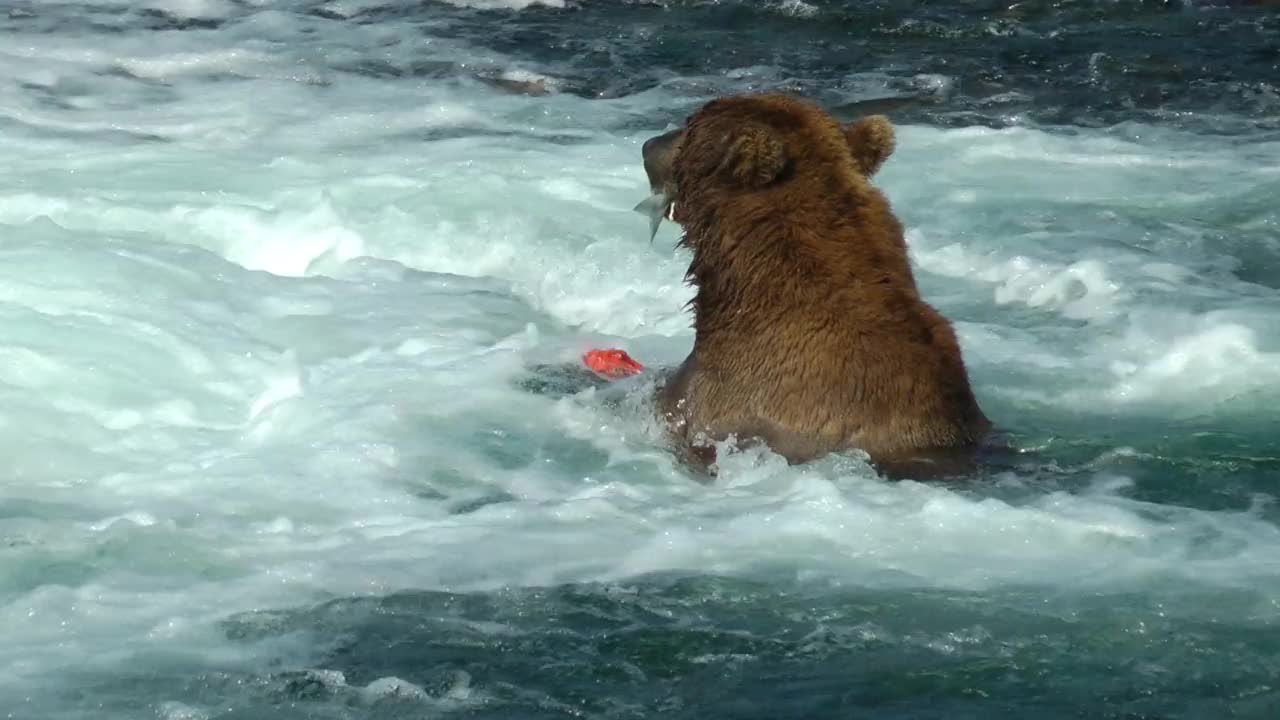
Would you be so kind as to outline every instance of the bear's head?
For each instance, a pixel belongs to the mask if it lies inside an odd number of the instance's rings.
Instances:
[[[825,178],[852,172],[867,178],[875,174],[895,149],[895,132],[887,117],[875,115],[842,125],[814,103],[801,98],[777,94],[759,94],[720,98],[707,103],[689,117],[684,126],[647,140],[642,147],[643,164],[654,196],[637,208],[652,213],[655,224],[663,217],[682,224],[727,196],[776,189],[794,181],[821,186]]]

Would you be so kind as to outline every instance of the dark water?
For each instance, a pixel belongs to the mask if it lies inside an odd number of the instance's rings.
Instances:
[[[838,108],[842,102],[860,102],[856,109],[892,110],[897,121],[954,127],[1029,124],[1059,128],[1105,128],[1133,122],[1261,138],[1280,130],[1280,10],[1262,1],[1057,0],[945,2],[732,2],[719,0],[586,2],[567,1],[564,8],[533,5],[522,10],[462,8],[439,2],[387,3],[300,2],[268,7],[288,17],[265,22],[256,6],[234,2],[229,12],[210,18],[186,17],[155,7],[64,4],[54,13],[41,3],[9,2],[0,30],[54,34],[223,31],[296,44],[297,40],[280,26],[298,24],[318,36],[337,25],[414,27],[419,36],[388,38],[375,47],[325,49],[334,70],[388,78],[450,79],[467,75],[490,76],[515,64],[562,80],[562,91],[588,98],[620,98],[662,86],[684,88],[694,104],[710,93],[769,88],[802,92]],[[451,58],[435,49],[441,41],[467,46],[468,58]],[[672,108],[676,120],[689,108]]]
[[[601,717],[860,717],[865,715],[922,718],[1061,717],[1265,716],[1280,709],[1268,689],[1280,667],[1274,652],[1278,635],[1266,622],[1244,620],[1260,597],[1233,597],[1217,610],[1229,624],[1212,614],[1184,617],[1176,594],[1154,604],[1142,596],[1104,595],[1069,602],[1035,591],[977,594],[928,591],[892,593],[831,588],[811,591],[712,578],[659,579],[643,582],[471,596],[419,594],[328,605],[280,621],[275,632],[320,626],[351,637],[331,652],[329,666],[343,671],[348,682],[361,685],[409,667],[452,668],[500,687],[492,709],[475,708],[477,717],[561,717],[579,712]],[[430,684],[447,687],[454,676]]]
[[[1061,127],[1105,127],[1130,121],[1233,133],[1279,130],[1280,102],[1275,82],[1280,69],[1280,12],[1245,2],[1063,1],[927,3],[874,1],[861,3],[671,2],[570,3],[566,9],[529,8],[513,19],[506,11],[452,10],[436,5],[371,7],[344,19],[349,22],[420,21],[429,36],[457,38],[565,79],[568,91],[590,98],[614,98],[666,85],[687,85],[690,95],[729,90],[780,88],[805,93],[833,105],[852,98],[883,101],[866,107],[895,110],[895,120],[946,126],[1032,124]],[[407,63],[383,68],[395,76],[449,72],[453,69]]]
[[[258,673],[183,668],[183,658],[171,658],[179,673],[122,673],[108,683],[89,681],[84,690],[106,713],[142,709],[135,699],[167,693],[204,706],[226,706],[219,718],[466,717],[484,718],[807,717],[979,718],[1074,718],[1273,717],[1280,708],[1273,686],[1279,669],[1273,595],[1245,592],[1204,594],[1168,587],[1157,602],[1146,593],[1067,594],[1030,588],[988,593],[819,588],[708,577],[657,576],[608,585],[577,585],[476,594],[404,593],[376,599],[335,600],[311,608],[236,616],[226,622],[225,631],[234,641],[319,643],[323,670],[287,668]],[[415,684],[399,694],[374,691],[403,679]]]

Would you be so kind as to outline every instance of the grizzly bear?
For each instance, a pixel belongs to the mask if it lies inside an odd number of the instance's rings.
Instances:
[[[680,245],[692,252],[686,278],[696,290],[691,304],[695,334],[692,352],[658,387],[656,405],[687,459],[713,473],[714,450],[707,442],[735,436],[739,443],[762,442],[792,463],[803,463],[833,452],[860,448],[885,475],[917,477],[966,469],[991,427],[972,392],[958,342],[949,322],[920,297],[909,262],[902,227],[884,195],[869,181],[895,149],[895,129],[884,116],[873,116],[843,125],[811,101],[786,95],[758,94],[714,99],[693,113],[682,127],[646,141],[641,153],[654,198],[653,211],[683,227]]]

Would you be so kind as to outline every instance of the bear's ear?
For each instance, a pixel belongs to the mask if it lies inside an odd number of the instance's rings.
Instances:
[[[842,127],[843,133],[848,144],[855,163],[863,175],[867,177],[874,175],[893,152],[895,148],[895,131],[890,121],[883,114],[865,117]]]
[[[719,168],[720,172],[725,173],[741,186],[756,189],[764,187],[772,183],[781,175],[787,164],[787,156],[784,144],[770,128],[759,124],[751,124],[735,132],[728,140],[728,146]]]

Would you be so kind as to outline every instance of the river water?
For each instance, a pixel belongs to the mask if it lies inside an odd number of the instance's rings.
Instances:
[[[1244,3],[1048,0],[956,2],[389,2],[385,0],[15,0],[0,7],[0,554],[0,717],[29,719],[466,718],[1273,718],[1280,714],[1280,210],[1280,12]],[[677,363],[691,346],[685,254],[670,223],[649,244],[646,220],[630,210],[646,193],[639,144],[717,94],[760,89],[803,91],[843,117],[886,111],[898,126],[898,149],[877,178],[905,225],[922,292],[955,323],[982,406],[1025,452],[960,484],[882,481],[854,456],[791,467],[765,452],[729,457],[716,484],[698,484],[663,448],[644,408],[645,378],[582,391],[532,368],[571,362],[587,347],[622,347],[651,367]]]

